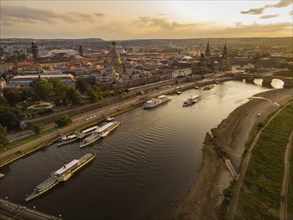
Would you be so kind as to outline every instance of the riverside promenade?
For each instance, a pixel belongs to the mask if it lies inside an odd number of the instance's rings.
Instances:
[[[27,208],[27,207],[16,204],[6,199],[4,199],[0,198],[0,219],[7,220],[61,220],[62,218],[40,212],[35,209]]]

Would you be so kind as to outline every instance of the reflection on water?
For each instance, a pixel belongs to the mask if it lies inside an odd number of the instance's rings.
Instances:
[[[260,85],[261,87],[263,80],[264,79],[254,79],[254,81],[253,81],[255,85]]]
[[[280,89],[283,88],[284,84],[284,82],[282,80],[278,79],[272,79],[271,86],[276,89]],[[253,81],[255,85],[257,85],[261,86],[263,82],[263,79],[254,79],[254,81]]]
[[[274,88],[278,89],[283,88],[284,84],[284,82],[282,80],[278,79],[273,79],[271,84],[273,88]]]
[[[144,110],[140,107],[116,117],[123,124],[112,133],[92,146],[80,150],[79,143],[58,147],[54,145],[17,161],[9,165],[9,169],[3,170],[7,176],[0,181],[0,197],[8,196],[10,200],[29,207],[35,206],[40,210],[56,215],[62,214],[64,219],[150,219],[159,214],[186,189],[196,176],[201,163],[202,151],[202,145],[206,132],[217,125],[232,112],[235,108],[244,103],[254,94],[268,90],[262,87],[240,82],[228,82],[217,85],[209,91],[195,90],[184,91],[181,95],[172,96],[172,101],[149,111]],[[96,153],[97,157],[90,165],[81,170],[70,179],[51,190],[43,196],[28,203],[24,200],[26,194],[31,192],[35,186],[42,182],[53,171],[61,167],[63,163],[80,157],[84,154],[91,151]],[[182,104],[189,96],[198,94],[204,98],[194,105],[183,108]]]

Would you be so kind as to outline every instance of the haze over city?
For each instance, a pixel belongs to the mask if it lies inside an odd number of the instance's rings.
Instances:
[[[169,39],[213,37],[292,37],[292,0],[270,1],[161,1],[40,1],[4,1],[0,1],[1,7],[1,17],[0,21],[1,29],[0,38],[86,38],[90,37],[101,38],[106,40],[145,39]]]

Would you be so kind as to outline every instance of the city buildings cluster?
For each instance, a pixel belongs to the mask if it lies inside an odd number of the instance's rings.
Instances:
[[[114,41],[109,45],[99,50],[79,45],[74,48],[64,48],[60,47],[54,48],[46,46],[39,46],[36,41],[32,41],[30,48],[24,46],[7,44],[0,47],[0,76],[1,74],[0,84],[1,88],[8,86],[29,86],[32,81],[37,78],[41,78],[45,80],[51,78],[57,78],[66,83],[74,85],[75,79],[79,77],[83,77],[93,82],[102,89],[112,90],[128,88],[167,79],[188,76],[194,74],[200,74],[211,73],[215,74],[232,71],[266,71],[273,68],[284,69],[292,66],[292,48],[286,49],[280,46],[274,45],[270,47],[265,51],[261,50],[258,46],[249,46],[228,47],[227,43],[220,45],[211,45],[209,39],[205,48],[201,45],[192,47],[173,44],[172,42],[167,46],[155,46],[146,48],[135,46],[125,46],[119,45]]]

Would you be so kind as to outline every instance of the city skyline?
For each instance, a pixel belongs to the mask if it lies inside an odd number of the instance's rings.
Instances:
[[[105,40],[148,39],[172,39],[221,37],[225,38],[240,37],[292,37],[292,0],[270,1],[157,1],[40,1],[4,1],[1,1],[1,19],[0,23],[1,29],[0,38],[100,38]]]

